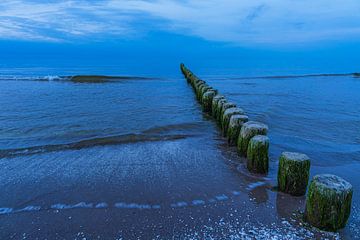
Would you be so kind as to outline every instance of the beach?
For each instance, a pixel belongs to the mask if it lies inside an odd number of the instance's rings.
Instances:
[[[237,72],[226,73],[226,69],[203,68],[197,67],[194,71],[245,111],[252,120],[263,122],[269,126],[270,150],[270,166],[268,175],[251,174],[247,171],[244,158],[238,155],[235,147],[229,147],[214,120],[202,111],[190,87],[179,71],[147,74],[129,74],[125,76],[115,72],[109,72],[108,76],[119,76],[106,81],[71,81],[68,73],[59,68],[51,79],[43,71],[19,77],[17,70],[12,76],[0,77],[0,104],[2,109],[0,119],[0,186],[3,193],[0,199],[0,239],[215,239],[353,239],[360,238],[359,198],[360,182],[358,175],[360,168],[359,122],[360,80],[351,74],[326,75],[307,72],[282,75],[269,75],[258,72],[248,75]],[[305,152],[311,159],[311,177],[319,173],[331,173],[341,176],[354,186],[352,212],[347,227],[336,233],[324,232],[309,226],[302,219],[306,197],[295,197],[275,191],[279,155],[284,151]],[[74,74],[93,75],[81,69]]]

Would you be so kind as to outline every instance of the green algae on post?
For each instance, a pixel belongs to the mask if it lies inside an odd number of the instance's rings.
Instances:
[[[242,127],[241,128],[237,143],[238,152],[243,156],[247,156],[247,152],[248,144],[251,138],[257,135],[266,135],[268,130],[268,126],[262,123],[253,121],[249,121],[249,122],[244,123]]]
[[[220,114],[219,112],[218,119],[217,118],[218,122],[222,128],[222,123],[223,115],[225,111],[226,110],[230,108],[232,108],[236,107],[236,104],[232,102],[225,102],[225,103],[221,105]]]
[[[201,88],[200,89],[198,95],[198,99],[201,104],[202,102],[202,98],[204,93],[209,90],[213,90],[215,91],[213,88],[207,85],[205,86],[204,86]]]
[[[215,117],[216,115],[215,121],[216,119],[219,123],[222,106],[226,103],[227,103],[227,102],[226,98],[223,98],[219,100],[217,104],[217,106],[215,110]]]
[[[305,194],[308,182],[309,177],[310,163],[310,159],[307,155],[299,153],[291,152],[283,152],[281,156],[280,156],[278,172],[278,185],[279,191],[285,192],[294,196],[301,196]]]
[[[248,116],[244,115],[234,114],[236,115],[232,115],[230,119],[228,128],[227,133],[228,142],[230,146],[235,146],[237,142],[238,137],[242,126],[245,122],[248,122]]]
[[[221,99],[225,99],[225,97],[221,95],[218,95],[214,96],[214,97],[212,101],[212,115],[216,120],[216,111],[218,104]]]
[[[221,125],[223,132],[222,132],[225,137],[227,135],[227,131],[229,123],[231,116],[236,115],[234,114],[239,114],[241,115],[245,113],[243,109],[235,107],[231,108],[226,109],[222,117],[221,124]]]
[[[269,148],[269,139],[267,136],[261,135],[257,135],[253,137],[250,140],[247,151],[247,167],[250,172],[264,174],[268,172],[269,164],[269,158],[268,154]]]
[[[213,99],[216,94],[217,93],[213,90],[209,90],[204,93],[202,98],[203,108],[204,111],[210,113],[211,115],[212,109],[212,103]]]
[[[223,104],[227,103],[227,99],[225,97],[220,99],[217,102],[215,110],[215,120],[218,120],[219,118],[219,117],[221,110]]]
[[[203,84],[201,84],[198,89],[196,93],[196,97],[199,102],[201,102],[201,99],[203,91],[206,90],[210,89],[211,87],[205,83]]]
[[[312,225],[320,229],[328,231],[336,231],[345,227],[350,214],[352,201],[353,190],[352,185],[343,179],[337,176],[329,174],[323,174],[314,176],[310,184],[306,202],[305,219]]]

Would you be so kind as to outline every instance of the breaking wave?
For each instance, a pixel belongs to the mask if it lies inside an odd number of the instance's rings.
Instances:
[[[141,133],[137,134],[133,133],[120,135],[116,135],[103,137],[92,138],[69,143],[35,146],[21,148],[7,149],[0,150],[0,158],[9,158],[43,153],[56,151],[69,150],[76,150],[98,146],[112,145],[127,144],[143,142],[166,141],[183,139],[196,136],[198,134],[188,134],[180,133],[184,130],[190,129],[201,128],[201,125],[197,123],[182,123],[180,124],[175,124],[151,128],[146,130]]]

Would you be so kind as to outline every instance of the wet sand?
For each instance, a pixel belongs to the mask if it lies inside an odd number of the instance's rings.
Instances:
[[[95,147],[88,149],[60,151],[1,160],[3,195],[1,199],[2,206],[13,207],[13,212],[1,215],[0,239],[80,239],[84,237],[88,239],[154,239],[176,239],[233,238],[238,239],[247,238],[268,239],[272,237],[280,239],[302,239],[317,238],[321,236],[336,239],[339,235],[325,233],[303,226],[297,210],[302,210],[304,206],[304,197],[295,198],[273,191],[274,179],[248,174],[242,159],[237,156],[235,149],[228,149],[224,139],[220,138],[214,123],[204,119],[203,126],[188,130],[192,133],[196,132],[199,136],[178,140]],[[200,134],[205,130],[211,130],[210,134]]]

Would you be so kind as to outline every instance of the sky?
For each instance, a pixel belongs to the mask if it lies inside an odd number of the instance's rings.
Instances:
[[[189,0],[182,1],[174,0],[102,0],[59,1],[51,0],[1,0],[0,5],[0,40],[1,62],[12,59],[21,59],[52,56],[67,57],[74,56],[87,58],[90,54],[109,57],[122,56],[132,58],[156,56],[189,58],[189,56],[198,58],[211,56],[226,59],[250,56],[256,60],[264,56],[283,58],[287,56],[295,60],[294,54],[303,59],[316,59],[316,61],[326,61],[339,59],[345,64],[351,64],[351,69],[355,68],[360,59],[360,0],[199,0],[195,1]]]

